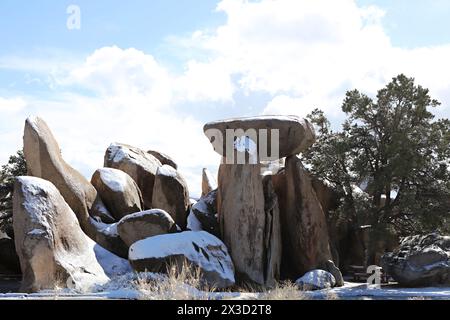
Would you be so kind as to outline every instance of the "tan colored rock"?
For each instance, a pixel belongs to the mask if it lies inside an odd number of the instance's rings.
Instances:
[[[205,196],[212,191],[216,189],[217,189],[217,184],[216,180],[211,173],[207,168],[203,168],[202,173],[202,192],[201,197],[203,197]]]
[[[23,277],[21,290],[27,292],[35,292],[46,289],[53,289],[57,286],[73,285],[77,290],[87,290],[96,284],[103,284],[109,280],[96,258],[94,249],[95,243],[82,232],[77,218],[54,185],[47,181],[33,177],[20,177],[16,179],[14,198],[14,218],[13,222],[15,237],[16,248],[20,261]]]
[[[174,168],[174,169],[178,169],[178,166],[174,160],[169,156],[168,155],[158,151],[152,150],[148,150],[150,151],[146,151],[160,161],[162,165],[168,165]]]
[[[283,256],[281,266],[281,270],[282,276],[293,279],[297,279],[307,272],[316,269],[323,268],[328,260],[332,260],[329,243],[329,239],[326,218],[312,185],[310,177],[297,156],[291,156],[286,159],[285,166],[285,170],[277,174],[273,179],[280,207],[281,232],[283,240]]]
[[[202,284],[221,289],[234,285],[235,281],[234,269],[232,260],[225,245],[216,237],[204,231],[196,232],[188,231],[179,233],[154,236],[137,242],[130,247],[129,254],[130,261],[135,270],[139,271],[160,272],[166,272],[169,266],[172,267],[182,268],[186,263],[196,269],[200,270],[199,279]]]
[[[176,226],[174,221],[168,213],[159,209],[150,210],[132,214],[125,217],[119,222],[117,228],[120,236],[128,246],[129,246],[138,241],[154,236],[170,233]]]
[[[104,163],[104,167],[114,168],[126,172],[137,184],[142,194],[145,209],[149,209],[152,208],[152,204],[153,190],[156,172],[158,167],[162,166],[161,162],[152,155],[138,148],[124,144],[114,143],[110,145],[105,154]]]
[[[83,231],[92,239],[97,242],[105,248],[119,255],[123,254],[126,249],[125,244],[118,238],[111,238],[101,230],[98,229],[99,224],[91,217],[102,217],[102,213],[97,211],[100,208],[105,208],[95,189],[88,180],[64,161],[58,144],[52,133],[46,123],[41,119],[37,117],[31,117],[26,120],[24,132],[24,154],[27,164],[27,169],[29,175],[41,178],[52,182],[59,191],[67,203],[76,215]],[[121,248],[121,251],[114,251],[114,248]]]
[[[271,286],[279,276],[279,271],[281,251],[281,242],[277,196],[273,193],[270,179],[262,179],[260,165],[232,165],[222,164],[219,169],[218,206],[219,220],[222,238],[228,249],[234,262],[237,276],[242,280],[249,280],[261,285]]]
[[[178,226],[185,230],[187,223],[187,215],[190,204],[188,188],[186,182],[179,172],[172,167],[167,165],[163,165],[157,169],[154,186],[152,204],[154,208],[162,209],[163,210],[170,214]]]
[[[235,130],[242,129],[243,133],[235,133],[239,137],[246,136],[250,137],[257,147],[258,151],[265,150],[264,145],[260,141],[265,141],[267,146],[267,156],[272,156],[271,129],[275,129],[279,130],[279,141],[277,141],[279,148],[279,154],[278,159],[299,153],[311,146],[315,141],[315,134],[312,125],[305,119],[301,119],[295,116],[257,116],[259,117],[238,118],[207,123],[204,127],[205,134],[210,140],[213,145],[216,152],[224,156],[227,149],[227,143],[232,147],[234,142],[233,139],[226,139],[226,130],[231,129]],[[250,129],[256,129],[256,137],[252,137],[245,132]],[[261,129],[267,129],[267,137],[258,135],[262,134]],[[268,159],[259,159],[263,161]],[[220,135],[216,134],[220,132]],[[261,140],[262,136],[264,140]]]
[[[126,173],[120,170],[109,168],[103,168],[97,170],[92,177],[91,182],[98,192],[103,202],[113,217],[118,220],[129,214],[139,212],[143,210],[143,202],[141,193],[135,181]]]

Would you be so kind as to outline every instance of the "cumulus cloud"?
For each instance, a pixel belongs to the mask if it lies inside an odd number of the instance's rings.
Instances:
[[[25,115],[38,114],[49,122],[60,142],[63,154],[71,164],[81,169],[87,177],[103,163],[103,153],[110,142],[123,142],[150,149],[157,149],[174,157],[187,178],[193,195],[199,195],[201,168],[206,165],[216,171],[219,159],[203,134],[204,113],[217,114],[217,118],[237,114],[295,114],[304,116],[316,107],[323,109],[337,124],[342,117],[340,106],[346,90],[357,88],[372,95],[397,73],[405,73],[431,89],[433,95],[445,103],[438,112],[443,116],[449,117],[450,87],[450,65],[447,61],[450,51],[450,45],[408,49],[394,47],[382,25],[383,10],[376,7],[360,7],[352,0],[333,1],[317,0],[263,0],[258,2],[241,0],[222,0],[216,9],[226,14],[226,22],[214,29],[196,30],[188,37],[179,38],[171,37],[171,45],[176,46],[173,51],[183,51],[188,59],[183,61],[183,68],[178,72],[171,71],[150,53],[133,48],[103,47],[90,54],[82,62],[70,59],[70,64],[56,62],[30,65],[35,72],[48,73],[52,76],[52,90],[44,97],[31,96],[0,98],[0,112],[9,112],[10,116],[0,118],[1,160],[16,149],[21,137]],[[205,107],[204,112],[197,108],[195,113],[183,106],[197,104]],[[13,68],[15,64],[5,64],[0,61],[0,68]],[[207,111],[208,106],[221,106],[221,110]],[[25,64],[16,61],[17,68],[23,71]]]

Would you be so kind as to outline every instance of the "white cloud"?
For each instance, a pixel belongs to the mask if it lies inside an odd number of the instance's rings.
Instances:
[[[70,63],[55,61],[23,64],[18,60],[13,64],[0,61],[0,68],[16,68],[20,70],[45,73],[51,76],[53,87],[48,96],[39,98],[28,96],[0,100],[0,112],[16,110],[7,118],[0,119],[1,160],[17,149],[17,141],[21,140],[24,118],[31,113],[41,115],[54,130],[68,161],[87,175],[102,165],[104,151],[110,142],[116,141],[159,150],[173,156],[187,178],[194,194],[199,194],[201,169],[204,165],[216,170],[219,160],[202,131],[204,119],[201,113],[183,109],[184,104],[219,105],[224,106],[223,110],[212,110],[222,116],[232,112],[249,113],[246,104],[257,107],[250,112],[270,114],[296,114],[304,116],[315,107],[325,110],[336,123],[342,117],[340,106],[346,90],[356,88],[372,95],[395,75],[402,72],[417,79],[418,83],[430,88],[432,93],[446,105],[450,104],[450,44],[426,48],[403,49],[393,46],[381,23],[384,12],[378,7],[360,7],[352,0],[333,1],[319,0],[263,0],[259,2],[239,0],[222,0],[216,8],[227,15],[226,23],[212,30],[197,30],[188,38],[171,38],[171,44],[179,46],[173,50],[180,52],[187,58],[180,73],[172,73],[152,55],[133,48],[106,47],[98,49],[81,62],[76,59],[68,59]],[[439,109],[440,114],[449,117],[449,109],[444,105]]]
[[[236,79],[234,92],[266,92],[273,98],[265,107],[264,113],[293,113],[304,115],[316,106],[328,112],[335,121],[341,118],[340,107],[346,90],[357,88],[369,94],[373,94],[399,72],[415,77],[418,83],[430,87],[432,94],[446,104],[450,103],[450,63],[447,62],[450,51],[450,44],[425,48],[404,49],[393,46],[381,23],[385,12],[376,6],[360,7],[352,0],[333,1],[321,0],[317,1],[301,0],[264,0],[257,2],[241,0],[222,0],[216,9],[227,14],[227,22],[215,30],[197,31],[192,34],[190,41],[183,39],[178,42],[188,48],[201,49],[208,53],[213,61],[220,60],[229,74]],[[449,116],[448,108],[441,107],[440,112]]]
[[[0,97],[0,113],[7,113],[5,114],[15,113],[19,112],[25,108],[27,104],[25,100],[21,97],[7,98]]]

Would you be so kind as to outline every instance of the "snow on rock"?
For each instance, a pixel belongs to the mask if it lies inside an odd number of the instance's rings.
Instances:
[[[112,190],[116,192],[124,192],[124,187],[127,183],[127,174],[124,172],[119,170],[108,168],[107,168],[98,169],[101,178],[104,183]]]
[[[188,214],[187,223],[187,228],[192,231],[203,231],[201,222],[200,222],[196,216],[192,211],[192,208],[189,215]]]
[[[93,248],[93,241],[82,231],[76,216],[54,185],[50,182],[39,178],[29,177],[17,177],[15,183],[14,190],[14,217],[13,221],[16,249],[23,273],[22,286],[22,291],[31,292],[53,288],[57,285],[62,284],[82,292],[88,290],[96,284],[106,283],[108,278],[103,269],[97,260]]]
[[[144,271],[157,272],[164,271],[168,263],[180,263],[185,260],[197,267],[199,267],[202,273],[202,281],[218,288],[224,288],[233,285],[235,281],[234,274],[234,266],[226,248],[222,241],[207,232],[202,231],[198,232],[189,231],[180,233],[163,235],[148,238],[137,242],[132,245],[129,250],[129,259],[134,268],[138,271]]]
[[[217,189],[210,192],[204,196],[197,202],[192,206],[191,212],[196,219],[200,224],[200,229],[210,233],[220,238],[220,233],[218,220],[216,215],[217,213]]]
[[[92,247],[98,262],[103,269],[106,275],[109,277],[126,274],[127,273],[132,272],[132,268],[128,260],[119,257],[105,249],[99,245],[92,241],[90,244]]]
[[[144,211],[129,215],[120,220],[117,229],[121,238],[129,246],[138,241],[154,236],[165,234],[172,232],[176,229],[175,223],[171,216],[166,211],[159,209],[151,209],[153,210]]]
[[[327,271],[316,269],[318,270],[313,270],[308,272],[296,281],[296,283],[301,290],[309,291],[307,290],[320,290],[333,287],[336,285],[336,281],[333,275]]]
[[[126,173],[120,170],[112,168],[104,168],[96,170],[92,177],[91,182],[98,192],[103,202],[107,209],[115,219],[119,220],[123,217],[131,213],[142,211],[143,207],[143,202],[142,195],[135,181]]]
[[[105,152],[104,163],[104,167],[112,168],[120,170],[128,174],[136,183],[142,194],[145,208],[152,208],[152,200],[154,183],[156,172],[158,167],[162,166],[161,162],[152,155],[138,148],[129,145],[117,143],[112,143]]]
[[[177,170],[172,167],[168,165],[164,165],[160,167],[159,167],[157,171],[158,176],[159,175],[162,175],[170,177],[176,177],[177,175]]]

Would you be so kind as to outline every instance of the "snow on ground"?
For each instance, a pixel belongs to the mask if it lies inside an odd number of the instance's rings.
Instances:
[[[139,285],[139,279],[151,280],[161,282],[167,279],[165,275],[153,273],[138,273],[131,272],[120,276],[112,277],[108,283],[94,287],[90,293],[79,294],[71,289],[67,289],[47,291],[32,294],[12,293],[8,293],[0,294],[0,299],[13,300],[22,299],[26,300],[43,299],[92,300],[119,299],[133,300],[142,299],[162,299],[162,295],[166,298],[177,294],[172,292],[168,293],[148,292]],[[402,300],[425,299],[433,299],[450,300],[450,287],[444,288],[398,288],[391,285],[378,288],[375,286],[367,286],[367,284],[346,282],[344,286],[339,288],[319,290],[306,292],[298,291],[298,298],[304,300],[324,300],[328,299],[337,300]],[[187,291],[193,299],[228,300],[256,300],[265,294],[260,293],[240,292],[206,292],[200,291],[195,288],[180,283],[179,287],[171,289]]]

